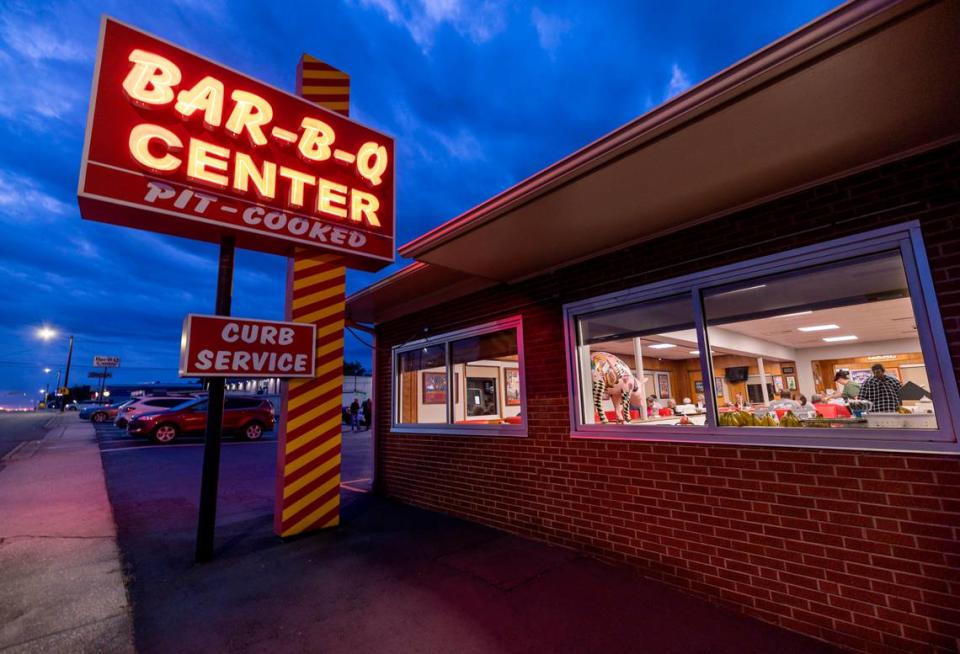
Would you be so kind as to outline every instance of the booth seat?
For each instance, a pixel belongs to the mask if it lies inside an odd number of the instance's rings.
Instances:
[[[814,409],[823,417],[832,419],[839,418],[850,418],[852,415],[848,407],[843,405],[818,403],[813,405]]]

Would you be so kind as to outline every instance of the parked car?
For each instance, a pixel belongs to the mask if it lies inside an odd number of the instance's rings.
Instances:
[[[79,412],[80,419],[88,419],[96,423],[103,423],[115,419],[120,406],[126,402],[120,401],[109,404],[87,404],[82,407]]]
[[[141,413],[130,420],[127,429],[129,435],[149,437],[158,443],[170,443],[180,435],[186,433],[202,432],[206,429],[208,403],[206,398],[197,398],[167,411],[149,412]],[[274,410],[272,404],[264,398],[255,396],[228,396],[224,402],[223,432],[236,434],[244,440],[253,441],[259,440],[265,432],[273,429],[275,422]]]
[[[73,401],[67,401],[64,406],[65,411],[78,411],[80,407],[77,402]],[[46,409],[51,409],[60,410],[60,400],[52,400],[46,404]]]
[[[161,396],[148,396],[133,398],[121,406],[115,418],[114,423],[117,427],[125,428],[131,420],[139,414],[173,408],[196,397],[189,395],[163,395]]]

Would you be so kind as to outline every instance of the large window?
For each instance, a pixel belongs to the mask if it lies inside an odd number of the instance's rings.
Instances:
[[[472,328],[449,333],[398,346],[394,350],[395,390],[394,427],[399,431],[415,431],[517,435],[523,435],[526,429],[520,318],[513,318]]]
[[[917,226],[908,226],[846,239],[565,306],[571,366],[570,374],[576,435],[723,442],[948,451],[956,449],[957,390]]]

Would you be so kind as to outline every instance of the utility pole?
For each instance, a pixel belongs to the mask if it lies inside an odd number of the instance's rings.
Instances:
[[[72,334],[69,338],[69,346],[64,377],[63,387],[68,388],[70,370],[74,341],[74,337]],[[65,410],[65,403],[66,393],[60,404],[60,411],[62,414]]]

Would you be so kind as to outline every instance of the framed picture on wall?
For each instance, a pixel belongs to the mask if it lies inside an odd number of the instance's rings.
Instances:
[[[445,404],[447,395],[447,380],[446,373],[430,372],[423,372],[422,387],[423,404]]]
[[[521,404],[520,393],[519,369],[515,368],[503,368],[504,382],[505,404],[508,406],[518,406]]]
[[[787,389],[791,391],[797,390],[797,384],[795,376],[787,376],[786,381]]]
[[[850,375],[851,380],[861,385],[872,376],[872,371],[869,369],[853,369],[853,370],[842,368],[839,370],[846,370]]]
[[[663,372],[658,372],[656,376],[658,393],[659,398],[664,399],[671,397],[671,390],[669,373]]]
[[[794,367],[788,366],[781,366],[781,371],[784,375],[788,375],[796,373]]]
[[[720,377],[714,377],[714,383],[715,395],[718,397],[724,397],[723,386],[723,379]]]
[[[695,394],[696,393],[700,394],[704,393],[704,385],[703,380],[698,379],[694,381]]]
[[[778,392],[784,389],[784,377],[781,375],[774,375],[772,378],[775,391]]]

